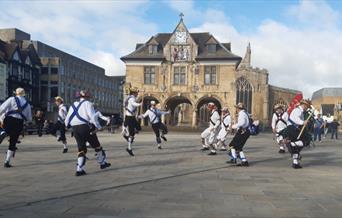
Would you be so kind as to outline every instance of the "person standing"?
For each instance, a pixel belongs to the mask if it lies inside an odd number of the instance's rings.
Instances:
[[[156,108],[156,103],[155,101],[151,101],[150,104],[151,106],[144,114],[139,116],[140,119],[145,118],[148,116],[154,132],[155,133],[157,145],[158,149],[162,149],[161,144],[161,138],[165,141],[167,141],[167,138],[165,136],[168,132],[168,130],[165,124],[162,123],[161,118],[162,115],[165,115],[170,113],[170,111],[162,111]],[[160,131],[161,129],[161,133],[160,135]]]
[[[230,150],[230,154],[231,160],[226,162],[229,163],[236,164],[237,162],[237,154],[238,154],[241,161],[241,166],[245,166],[245,167],[249,166],[249,164],[245,155],[243,151],[243,148],[247,141],[250,136],[250,132],[248,128],[250,120],[245,108],[244,104],[240,102],[236,105],[235,106],[238,117],[237,119],[237,123],[232,125],[232,129],[233,129],[237,130],[232,140],[229,145]]]
[[[210,102],[207,107],[208,110],[210,114],[209,123],[209,127],[204,130],[201,134],[202,148],[201,150],[203,151],[210,150],[210,153],[207,155],[216,155],[216,149],[214,145],[214,141],[216,136],[218,132],[218,128],[220,127],[220,116],[217,109],[216,105],[214,103]]]
[[[3,126],[7,135],[10,137],[9,141],[9,145],[4,165],[5,168],[9,168],[13,166],[10,164],[11,158],[15,156],[15,152],[17,149],[16,145],[18,141],[19,136],[23,130],[24,122],[31,122],[32,120],[31,107],[28,102],[25,98],[25,90],[22,88],[17,88],[15,92],[16,96],[8,98],[0,107],[0,116],[5,115]]]
[[[322,130],[323,129],[325,124],[323,119],[321,118],[321,114],[319,113],[318,112],[317,117],[315,120],[314,127],[314,141],[316,141],[318,139],[319,142],[321,142],[321,138]]]
[[[338,121],[336,120],[338,119],[334,119],[333,122],[332,121],[330,125],[331,131],[331,138],[332,140],[335,136],[335,139],[338,139],[338,128],[340,125]]]
[[[216,146],[215,144],[216,149],[220,149],[221,151],[225,151],[227,150],[227,146],[225,143],[226,140],[229,132],[231,128],[231,118],[230,113],[227,107],[224,107],[222,110],[221,128],[217,136],[217,141]]]
[[[35,117],[35,121],[37,126],[37,133],[39,137],[41,137],[43,133],[43,129],[45,120],[44,119],[44,115],[42,111],[40,110],[39,109],[36,113]]]
[[[71,126],[77,143],[78,149],[77,167],[75,175],[80,176],[86,175],[85,168],[87,148],[86,146],[86,142],[89,142],[90,146],[95,149],[97,162],[100,164],[100,169],[104,169],[112,165],[106,161],[106,154],[101,145],[96,134],[96,130],[101,128],[100,124],[95,120],[95,111],[93,105],[89,100],[91,96],[89,92],[85,90],[79,92],[80,100],[73,103],[69,109],[65,121],[65,125],[69,128]]]
[[[276,104],[274,108],[275,112],[273,114],[272,118],[272,122],[271,127],[272,125],[272,130],[275,136],[276,136],[276,140],[279,146],[279,150],[278,153],[285,153],[285,148],[283,139],[284,139],[282,134],[281,133],[287,126],[288,115],[287,112],[284,111],[284,106],[280,104]]]
[[[304,120],[304,112],[308,110],[311,106],[311,103],[307,100],[301,100],[299,106],[296,107],[291,113],[289,117],[287,125],[288,135],[288,139],[286,143],[289,151],[291,153],[292,159],[292,166],[294,169],[298,169],[302,168],[299,161],[301,160],[300,152],[307,143],[310,143],[306,141],[305,140],[305,134],[304,130],[301,134],[301,130],[306,127],[307,123],[309,122],[308,120]]]
[[[55,104],[57,105],[58,109],[58,113],[57,122],[53,126],[51,129],[51,134],[55,136],[56,136],[58,130],[60,135],[57,137],[57,141],[61,141],[63,144],[63,152],[61,153],[67,153],[68,151],[66,136],[65,134],[66,130],[65,124],[65,120],[67,113],[67,108],[64,104],[64,101],[62,97],[59,96],[55,97]]]
[[[137,108],[141,106],[141,103],[137,103],[136,100],[137,97],[139,92],[138,88],[132,86],[129,90],[129,95],[127,99],[125,101],[125,117],[123,129],[123,136],[127,141],[128,145],[126,149],[129,155],[134,156],[134,154],[132,150],[132,145],[134,141],[134,137],[137,132],[141,130],[141,127],[136,117]]]

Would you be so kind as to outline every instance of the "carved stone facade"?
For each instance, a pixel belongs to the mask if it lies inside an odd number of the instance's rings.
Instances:
[[[220,108],[227,107],[234,113],[234,105],[240,101],[245,103],[249,112],[256,118],[267,124],[270,116],[270,104],[276,101],[270,98],[270,93],[279,93],[268,84],[268,74],[267,70],[251,67],[251,50],[249,45],[244,59],[232,53],[230,43],[220,43],[211,33],[189,33],[182,19],[172,33],[161,33],[151,37],[146,43],[137,44],[135,51],[121,58],[126,63],[126,87],[134,86],[139,88],[144,103],[142,109],[142,113],[146,110],[150,101],[155,100],[160,103],[160,107],[173,111],[166,121],[170,125],[176,125],[196,127],[206,125],[209,117],[205,107],[208,102],[213,102]],[[284,97],[288,103],[294,95],[295,91],[290,90],[291,94]]]

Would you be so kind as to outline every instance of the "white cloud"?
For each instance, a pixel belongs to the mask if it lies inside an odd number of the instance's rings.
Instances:
[[[256,32],[249,34],[241,34],[235,27],[229,23],[229,18],[223,19],[222,11],[213,12],[202,11],[203,14],[218,14],[219,16],[213,16],[201,25],[190,29],[191,32],[209,31],[222,42],[232,42],[232,48],[233,52],[243,57],[244,56],[247,44],[250,40],[252,47],[252,64],[256,67],[269,69],[270,78],[270,84],[278,86],[300,90],[304,92],[305,97],[311,97],[313,91],[323,87],[336,86],[341,86],[342,82],[342,62],[339,61],[342,48],[342,31],[337,28],[339,14],[324,2],[306,1],[302,1],[297,5],[291,6],[289,10],[293,15],[297,14],[297,18],[306,25],[298,27],[289,26],[285,24],[268,19],[261,23]]]

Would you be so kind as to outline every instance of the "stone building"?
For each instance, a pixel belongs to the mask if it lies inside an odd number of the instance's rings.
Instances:
[[[219,108],[228,107],[233,113],[236,102],[244,102],[249,113],[256,119],[261,120],[264,124],[268,125],[274,104],[280,102],[288,104],[295,95],[297,91],[272,86],[268,84],[268,71],[264,69],[252,68],[251,63],[251,49],[249,44],[244,59],[231,52],[231,43],[221,43],[214,36],[207,32],[199,33],[190,33],[181,18],[173,33],[160,33],[151,37],[146,43],[137,43],[135,51],[121,58],[126,66],[126,87],[135,86],[139,88],[144,103],[140,110],[145,111],[148,107],[148,103],[152,100],[159,102],[161,108],[169,109],[173,112],[166,122],[171,125],[178,125],[195,127],[206,125],[209,117],[206,107],[207,102],[214,102]]]
[[[44,43],[39,41],[32,41],[30,35],[17,29],[0,29],[0,39],[10,42],[16,41],[24,47],[34,47],[36,50],[42,64],[40,79],[36,80],[40,83],[40,96],[39,100],[42,109],[51,112],[55,110],[54,103],[54,97],[58,95],[62,96],[64,99],[66,104],[69,105],[75,100],[75,93],[81,89],[87,89],[91,91],[98,109],[105,114],[116,114],[120,113],[120,109],[119,104],[122,98],[120,92],[122,77],[105,76],[105,69],[81,59]]]
[[[21,87],[25,89],[27,99],[34,108],[39,108],[39,75],[41,64],[40,60],[37,54],[35,49],[32,45],[27,47],[23,47],[20,43],[14,42],[7,42],[0,40],[0,102],[2,102],[10,96],[12,96],[14,92],[17,87]]]
[[[323,88],[318,90],[313,93],[312,98],[312,103],[315,108],[320,111],[320,112],[323,116],[327,116],[329,114],[333,116],[339,120],[340,121],[342,121],[342,88],[336,88]]]

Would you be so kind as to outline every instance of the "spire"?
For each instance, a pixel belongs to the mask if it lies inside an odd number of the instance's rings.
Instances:
[[[251,47],[250,42],[249,42],[247,47],[245,55],[240,64],[238,68],[246,68],[251,67]]]
[[[183,20],[184,14],[181,12],[179,15],[181,22]]]

